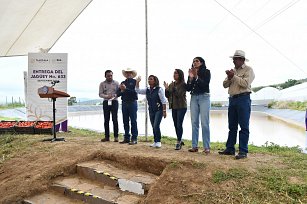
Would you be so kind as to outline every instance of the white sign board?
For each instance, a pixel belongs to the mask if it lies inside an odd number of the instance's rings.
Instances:
[[[53,88],[58,91],[67,92],[67,53],[28,53],[28,73],[27,80],[26,99],[27,119],[30,121],[53,121],[53,111],[52,100],[47,98],[41,98],[38,94],[38,88],[45,86],[52,86],[51,82],[58,81]],[[61,131],[67,131],[67,98],[57,98],[55,103],[56,111],[56,118],[57,130],[61,127]]]

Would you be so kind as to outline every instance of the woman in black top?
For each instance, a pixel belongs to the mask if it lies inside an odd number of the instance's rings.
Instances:
[[[210,108],[211,107],[210,100],[210,94],[209,85],[211,77],[210,70],[207,69],[204,59],[200,57],[194,57],[192,67],[189,71],[189,78],[187,84],[187,91],[190,91],[191,95],[190,108],[191,119],[192,125],[192,148],[188,150],[191,152],[198,152],[199,127],[199,119],[201,120],[202,138],[204,151],[206,154],[210,153],[210,130],[209,126]]]

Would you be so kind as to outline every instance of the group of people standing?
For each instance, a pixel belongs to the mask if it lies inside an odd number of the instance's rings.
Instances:
[[[105,81],[101,82],[99,89],[99,96],[104,99],[103,103],[104,121],[105,137],[100,141],[105,142],[110,141],[110,132],[109,127],[110,115],[112,115],[113,126],[114,130],[114,142],[118,142],[118,123],[117,119],[118,105],[118,96],[122,98],[122,109],[124,128],[124,139],[120,143],[133,145],[137,144],[138,129],[137,126],[137,107],[138,94],[146,95],[150,120],[152,126],[154,137],[154,143],[149,146],[159,148],[161,147],[161,136],[160,125],[162,118],[167,116],[166,107],[168,101],[169,107],[172,111],[172,116],[177,138],[177,142],[175,146],[175,150],[180,150],[184,144],[182,140],[184,118],[187,111],[187,105],[186,92],[190,92],[191,96],[190,105],[190,109],[192,132],[192,147],[187,151],[194,152],[199,152],[199,126],[201,130],[203,145],[203,153],[210,154],[210,110],[211,106],[210,97],[210,86],[211,75],[210,70],[206,67],[205,60],[201,57],[195,57],[189,70],[187,82],[185,81],[184,72],[180,69],[174,69],[173,80],[170,84],[163,82],[164,90],[160,85],[158,77],[153,75],[148,76],[148,88],[142,88],[138,87],[142,77],[137,77],[137,72],[129,68],[121,71],[126,79],[119,84],[113,78],[113,73],[110,69],[105,71]],[[227,76],[223,82],[224,88],[228,88],[229,99],[228,116],[228,123],[229,131],[225,150],[219,152],[220,155],[235,155],[235,146],[237,139],[238,125],[240,125],[239,138],[239,153],[234,157],[237,159],[242,159],[247,157],[248,150],[249,130],[249,123],[251,108],[251,102],[250,98],[251,88],[251,84],[255,76],[252,68],[246,65],[244,61],[248,61],[245,57],[245,52],[241,50],[237,50],[232,57],[235,68],[225,71]]]

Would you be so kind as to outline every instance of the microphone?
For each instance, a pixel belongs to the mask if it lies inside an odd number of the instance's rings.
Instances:
[[[54,87],[56,83],[60,83],[60,81],[58,80],[53,80],[51,83],[53,88],[53,85]]]

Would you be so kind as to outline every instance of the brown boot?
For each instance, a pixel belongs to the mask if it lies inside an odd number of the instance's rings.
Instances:
[[[188,150],[190,152],[198,152],[198,147],[194,147]]]
[[[108,138],[105,138],[101,139],[101,142],[109,142],[111,140]]]

